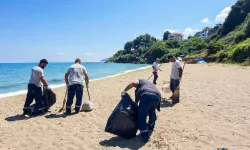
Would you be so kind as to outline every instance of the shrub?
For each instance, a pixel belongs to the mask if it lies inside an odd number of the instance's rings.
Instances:
[[[179,41],[175,40],[169,40],[167,41],[166,42],[166,47],[169,48],[176,48],[180,47],[180,45]]]
[[[249,12],[247,19],[248,19],[245,26],[245,32],[247,37],[250,37],[250,14]]]
[[[235,47],[231,53],[231,56],[230,56],[233,61],[236,62],[242,63],[243,62],[248,58],[250,57],[250,43],[247,41],[250,41],[250,40],[247,40],[237,45],[236,48]]]
[[[224,46],[225,45],[219,42],[215,42],[217,43],[210,43],[208,47],[207,53],[208,55],[213,54],[214,54],[218,51],[223,50]]]
[[[222,51],[219,53],[218,60],[218,62],[226,62],[228,59],[228,54],[226,52]]]
[[[241,42],[245,40],[246,36],[244,32],[240,32],[236,34],[235,39],[234,38],[235,43],[237,43]]]

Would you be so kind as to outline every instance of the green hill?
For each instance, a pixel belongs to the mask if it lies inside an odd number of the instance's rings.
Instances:
[[[222,25],[217,25],[213,28],[206,27],[203,31],[207,31],[211,34],[206,38],[200,38],[198,33],[191,37],[187,39],[179,41],[173,40],[168,40],[169,31],[166,31],[163,36],[163,40],[158,40],[154,37],[148,34],[142,35],[133,40],[128,42],[124,45],[124,49],[119,51],[110,59],[106,62],[127,63],[152,63],[156,58],[160,58],[162,62],[167,62],[167,56],[170,55],[178,56],[178,55],[182,54],[186,55],[186,58],[194,58],[203,57],[206,61],[211,62],[234,63],[241,63],[250,64],[250,0],[238,0],[235,5],[232,6],[232,9],[225,21]]]

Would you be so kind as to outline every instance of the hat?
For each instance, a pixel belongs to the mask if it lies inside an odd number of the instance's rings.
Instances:
[[[42,59],[41,61],[40,59],[40,64],[44,63],[48,64],[48,61],[46,59]]]
[[[156,61],[160,61],[160,59],[158,58],[156,58]]]

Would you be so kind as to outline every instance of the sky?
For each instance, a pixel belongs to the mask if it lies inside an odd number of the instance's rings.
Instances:
[[[216,24],[224,21],[231,9],[230,6],[235,4],[236,0],[143,0],[0,0],[0,62],[37,62],[43,58],[47,58],[49,62],[72,62],[78,57],[85,61],[98,61],[111,56],[119,50],[123,48],[125,43],[132,40],[138,36],[146,33],[150,34],[158,39],[162,39],[164,31],[168,30],[172,32],[180,32],[184,33],[185,37],[191,35],[207,26],[212,27]]]

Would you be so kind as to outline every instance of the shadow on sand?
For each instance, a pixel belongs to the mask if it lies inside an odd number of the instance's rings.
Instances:
[[[27,120],[32,118],[36,118],[37,117],[42,116],[47,113],[48,112],[36,115],[29,115],[19,114],[12,116],[10,116],[4,119],[7,121],[11,121],[10,122],[16,121]]]
[[[34,116],[28,116],[28,117],[22,114],[21,115],[19,114],[16,115],[7,117],[6,119],[5,117],[5,120],[11,122],[16,121],[27,120],[33,117]]]
[[[51,112],[49,110],[48,112],[40,113],[42,114],[33,115],[29,115],[19,114],[12,116],[6,117],[5,120],[10,122],[17,121],[26,120],[34,118],[45,115],[46,114]]]
[[[50,115],[46,115],[45,118],[49,119],[60,118],[65,118],[69,115],[65,114],[48,114]]]
[[[140,140],[139,135],[137,135],[137,136],[131,139],[125,139],[121,137],[113,137],[107,140],[106,140],[99,142],[100,145],[104,147],[112,147],[110,148],[114,147],[125,148],[132,150],[137,150],[141,148],[146,144]]]
[[[172,107],[172,105],[171,101],[165,98],[162,98],[161,103],[161,108],[165,108]]]

